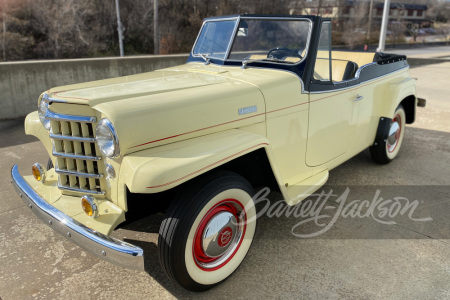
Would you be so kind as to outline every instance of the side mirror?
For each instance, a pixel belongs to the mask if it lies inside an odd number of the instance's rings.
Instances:
[[[237,36],[244,36],[246,37],[248,33],[248,28],[247,28],[242,27],[238,29]]]
[[[241,20],[241,22],[240,22],[237,34],[237,36],[242,36],[246,37],[248,34],[248,24],[245,20]]]

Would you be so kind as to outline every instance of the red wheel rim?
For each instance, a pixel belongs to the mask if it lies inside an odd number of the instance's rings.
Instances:
[[[247,218],[245,209],[241,202],[236,199],[227,199],[218,203],[208,211],[202,219],[197,227],[193,242],[192,249],[193,257],[197,267],[205,271],[213,271],[221,268],[227,264],[232,259],[239,249],[244,238],[247,224],[246,223]],[[206,251],[204,245],[205,241],[204,236],[209,224],[215,221],[220,215],[233,216],[235,221],[232,226],[225,226],[219,230],[217,236],[211,243],[216,243],[219,247],[226,248],[221,255],[212,255]],[[232,232],[231,227],[235,226],[235,230]]]

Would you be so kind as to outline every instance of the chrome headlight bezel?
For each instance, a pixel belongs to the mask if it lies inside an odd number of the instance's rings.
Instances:
[[[89,195],[84,195],[81,199],[82,208],[83,210],[86,214],[87,215],[92,218],[97,218],[99,215],[99,205],[97,199],[96,199]],[[91,215],[90,216],[87,210],[86,211],[85,205],[90,208],[91,211]]]
[[[38,105],[38,115],[41,122],[43,126],[46,130],[50,130],[50,120],[45,118],[46,114],[48,110],[49,102],[47,96],[46,98],[46,94],[44,94],[40,101]]]
[[[103,155],[110,158],[117,157],[120,155],[119,140],[115,129],[111,121],[106,118],[102,118],[98,123],[95,130],[95,138],[99,149]]]

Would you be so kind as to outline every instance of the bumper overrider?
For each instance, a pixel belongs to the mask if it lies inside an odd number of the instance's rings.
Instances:
[[[12,183],[16,191],[28,207],[46,224],[56,231],[87,251],[105,260],[117,265],[128,268],[142,270],[144,269],[143,249],[133,245],[105,235],[91,229],[78,222],[46,202],[39,194],[35,192],[19,173],[17,165],[14,165],[11,170]]]

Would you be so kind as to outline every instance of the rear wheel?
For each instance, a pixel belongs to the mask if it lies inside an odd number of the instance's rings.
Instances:
[[[254,236],[256,225],[256,209],[252,198],[253,190],[251,186],[243,177],[231,172],[218,172],[209,177],[205,177],[183,191],[172,203],[160,228],[160,232],[158,241],[159,257],[163,269],[174,282],[191,291],[202,291],[212,288],[230,276],[239,266],[245,257],[251,245]]]
[[[405,128],[406,115],[403,107],[399,105],[395,112],[391,123],[389,129],[384,132],[384,140],[370,147],[370,151],[372,159],[376,162],[380,164],[386,164],[393,160],[398,154],[403,140]]]

